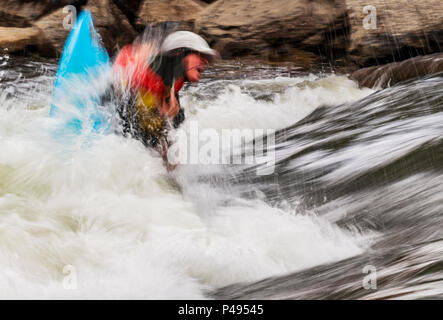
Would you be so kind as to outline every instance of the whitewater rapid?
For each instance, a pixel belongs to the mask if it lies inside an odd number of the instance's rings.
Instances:
[[[284,274],[357,255],[369,246],[368,235],[343,229],[311,212],[299,212],[293,207],[274,207],[259,196],[246,198],[234,189],[225,195],[196,178],[208,170],[202,165],[181,166],[172,174],[167,173],[158,155],[135,140],[112,134],[97,137],[90,147],[77,147],[61,157],[59,143],[51,137],[52,119],[48,118],[55,68],[52,64],[31,63],[26,69],[35,70],[36,76],[27,77],[7,64],[2,66],[0,77],[0,230],[0,298],[83,298],[190,299],[207,298],[207,291],[234,283],[253,281]],[[186,124],[193,119],[202,128],[265,128],[280,129],[293,124],[324,104],[332,108],[337,104],[358,100],[373,92],[368,89],[359,89],[357,84],[343,76],[329,75],[306,75],[295,77],[278,77],[273,79],[211,80],[186,88],[181,97],[181,102],[186,111]],[[223,175],[226,168],[218,167],[210,171]]]

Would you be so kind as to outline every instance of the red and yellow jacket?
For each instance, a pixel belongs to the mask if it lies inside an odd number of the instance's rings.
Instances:
[[[120,80],[120,87],[125,90],[129,89],[131,93],[136,97],[135,102],[135,111],[138,117],[139,126],[145,131],[150,134],[158,134],[164,127],[165,121],[158,110],[164,100],[170,96],[172,85],[174,85],[174,92],[176,96],[184,84],[184,78],[180,77],[176,79],[177,72],[174,72],[174,68],[177,69],[176,63],[165,57],[157,57],[153,55],[152,47],[146,44],[134,44],[125,46],[118,55],[113,67]]]

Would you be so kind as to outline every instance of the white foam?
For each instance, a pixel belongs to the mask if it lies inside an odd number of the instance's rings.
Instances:
[[[358,254],[362,249],[359,236],[346,233],[323,219],[271,207],[260,199],[237,199],[236,205],[219,206],[212,196],[216,197],[216,192],[206,192],[203,207],[201,198],[195,199],[183,193],[166,172],[159,157],[136,141],[112,135],[101,137],[90,147],[76,149],[60,155],[60,145],[52,140],[48,131],[52,124],[48,117],[49,107],[31,111],[24,96],[20,107],[0,108],[0,269],[0,298],[14,298],[203,298],[206,290],[242,281],[254,281],[270,276],[287,273]],[[280,127],[290,124],[313,110],[318,104],[356,99],[368,93],[356,88],[354,84],[342,77],[321,80],[317,87],[289,87],[273,102],[256,101],[233,85],[214,101],[200,101],[196,106],[184,105],[192,111],[188,113],[206,127]],[[76,290],[65,290],[62,283],[67,275],[62,272],[66,265],[73,265],[77,271],[78,286]],[[189,189],[202,187],[187,178],[184,169],[177,179]],[[293,80],[281,79],[274,82],[288,82]],[[195,168],[196,172],[202,172],[205,168]],[[306,79],[295,79],[300,83]]]
[[[324,78],[318,78],[312,75],[307,77],[291,78],[278,78],[274,80],[246,80],[239,82],[227,83],[226,87],[215,100],[195,100],[191,94],[198,91],[198,87],[193,87],[186,96],[182,98],[183,104],[186,108],[188,117],[197,120],[201,128],[229,129],[234,128],[249,128],[280,129],[293,124],[308,115],[319,106],[324,105],[331,106],[360,99],[374,91],[366,88],[360,90],[356,83],[343,76],[332,75]],[[246,92],[242,91],[241,87],[260,86],[269,90],[284,91],[276,95],[273,101],[256,100]]]

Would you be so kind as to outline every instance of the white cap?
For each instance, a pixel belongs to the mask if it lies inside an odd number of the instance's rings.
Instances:
[[[201,53],[206,55],[213,56],[218,56],[217,51],[211,49],[206,41],[202,37],[195,33],[188,31],[176,31],[167,36],[163,42],[161,48],[161,53],[166,53],[176,49],[183,48],[187,48]]]

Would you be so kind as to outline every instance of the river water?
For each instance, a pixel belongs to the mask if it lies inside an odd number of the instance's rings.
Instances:
[[[365,299],[442,297],[442,213],[443,205],[442,168],[443,75],[435,75],[401,84],[384,90],[363,89],[345,76],[326,72],[305,73],[285,67],[275,67],[225,62],[206,71],[200,84],[187,86],[181,92],[181,103],[186,112],[185,131],[194,122],[201,129],[275,129],[275,170],[271,174],[257,175],[261,165],[226,165],[180,164],[172,174],[166,171],[157,153],[144,147],[139,141],[114,134],[99,135],[87,145],[62,146],[51,133],[54,124],[49,115],[56,62],[2,56],[0,63],[0,298],[134,298],[138,299],[289,298],[361,298]]]

